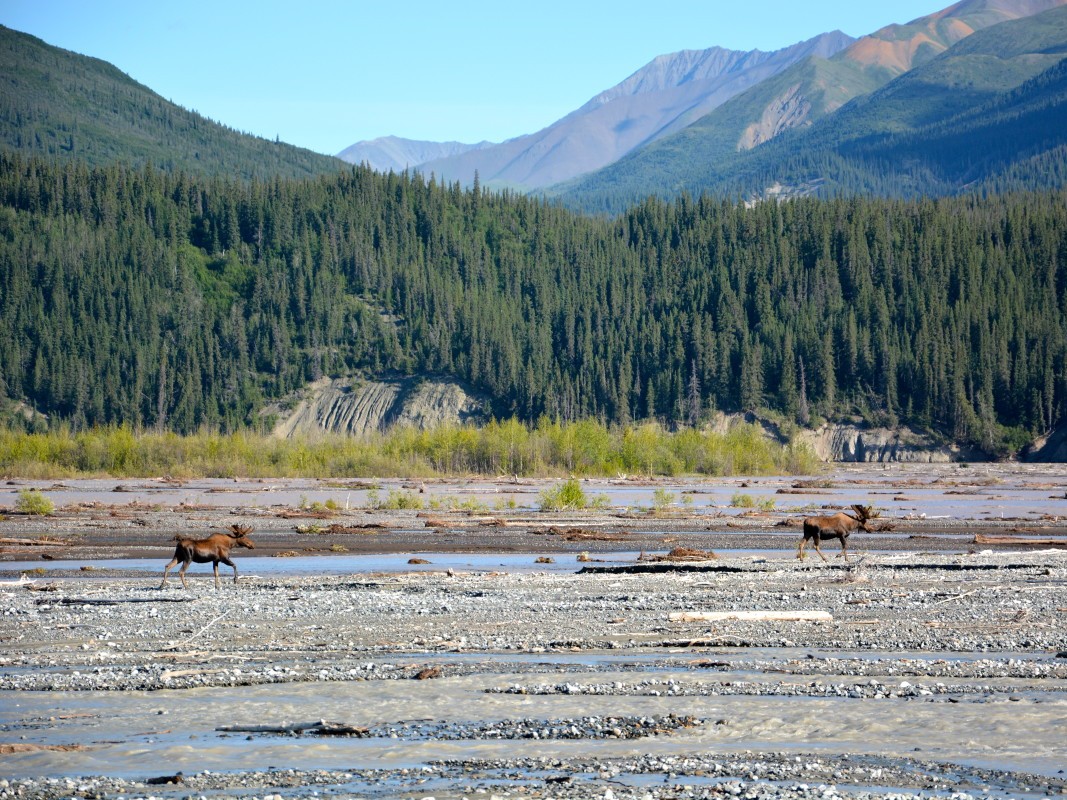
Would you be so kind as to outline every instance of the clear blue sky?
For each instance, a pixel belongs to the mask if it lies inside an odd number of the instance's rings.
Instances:
[[[948,6],[952,0],[669,0],[652,1],[548,0],[525,3],[491,0],[449,2],[414,0],[307,0],[303,2],[199,0],[0,0],[0,24],[35,35],[51,44],[108,61],[164,97],[236,129],[333,154],[360,140],[389,135],[436,141],[496,141],[539,130],[630,75],[659,54],[718,46],[740,50],[774,50],[836,28],[858,37],[893,22],[906,22]]]

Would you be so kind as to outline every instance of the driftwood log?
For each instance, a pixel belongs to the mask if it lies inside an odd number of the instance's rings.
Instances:
[[[360,737],[369,735],[369,728],[342,723],[320,720],[312,722],[294,723],[279,725],[229,725],[217,727],[215,731],[224,732],[257,733],[287,735],[298,735],[307,734],[323,736],[353,736]]]
[[[1067,547],[1067,538],[1025,538],[1014,536],[995,535],[977,533],[974,537],[974,544],[1031,546],[1054,547]]]

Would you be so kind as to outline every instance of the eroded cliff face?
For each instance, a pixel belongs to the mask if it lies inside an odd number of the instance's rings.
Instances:
[[[881,462],[946,463],[960,461],[984,461],[989,459],[981,453],[938,441],[934,437],[906,427],[894,429],[870,427],[860,424],[828,424],[812,429],[805,429],[796,434],[794,441],[809,447],[819,459],[828,462]],[[759,425],[769,438],[787,444],[790,440],[775,423],[752,414],[720,414],[709,425],[716,432],[724,432],[732,426],[743,423]]]
[[[964,460],[986,460],[979,455],[964,451],[957,445],[939,443],[931,437],[908,428],[889,429],[837,424],[826,424],[816,429],[804,431],[796,438],[801,442],[809,445],[818,457],[826,461],[841,462],[884,462],[945,463]]]
[[[274,406],[264,411],[279,417],[272,434],[283,438],[329,431],[357,436],[402,425],[425,429],[448,423],[460,424],[469,420],[479,421],[484,418],[484,404],[455,383],[407,377],[382,380],[346,379],[323,379],[308,386],[297,396],[295,405],[288,408]]]
[[[1045,436],[1040,437],[1021,453],[1020,459],[1029,462],[1067,462],[1067,427],[1062,427]]]

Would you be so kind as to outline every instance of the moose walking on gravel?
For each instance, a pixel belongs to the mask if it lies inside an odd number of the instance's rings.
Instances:
[[[213,563],[216,590],[219,588],[219,562],[232,567],[234,571],[234,583],[237,583],[238,575],[237,567],[229,557],[230,550],[235,546],[254,549],[254,543],[246,537],[254,531],[251,527],[233,524],[228,531],[214,534],[203,539],[185,538],[179,535],[174,536],[177,543],[172,561],[166,565],[160,590],[166,585],[168,572],[180,562],[184,563],[178,573],[184,588],[188,589],[185,579],[185,573],[191,562],[202,563]]]
[[[806,518],[803,523],[803,536],[798,546],[797,558],[803,561],[805,544],[811,539],[816,551],[825,562],[829,561],[822,552],[820,546],[821,541],[832,539],[839,539],[842,546],[842,555],[847,562],[847,538],[855,530],[870,531],[869,523],[873,516],[871,506],[851,505],[856,516],[843,512],[825,516],[818,516]]]

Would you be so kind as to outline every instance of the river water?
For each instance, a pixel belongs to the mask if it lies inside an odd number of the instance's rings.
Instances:
[[[1053,690],[1008,695],[963,695],[958,702],[933,702],[907,698],[862,701],[845,698],[763,696],[661,697],[635,696],[514,695],[484,691],[530,681],[530,675],[467,675],[430,681],[365,681],[341,683],[307,683],[151,692],[0,692],[0,729],[35,744],[86,743],[87,751],[28,753],[6,758],[2,771],[10,776],[107,774],[132,777],[166,771],[238,770],[399,767],[445,758],[513,758],[525,754],[554,757],[600,757],[709,751],[780,750],[810,753],[867,753],[921,758],[1055,775],[1067,764],[1063,733],[1067,730],[1067,693]],[[471,722],[510,719],[566,719],[587,716],[653,716],[673,713],[693,716],[706,722],[671,735],[633,740],[500,741],[273,736],[218,732],[222,725],[284,724],[325,719],[369,727],[415,721]],[[565,676],[570,684],[634,681],[633,672],[574,673]],[[663,671],[656,676],[689,684],[700,681],[691,673]],[[752,680],[752,674],[718,673],[714,680]],[[788,681],[806,682],[806,676],[789,676]]]

